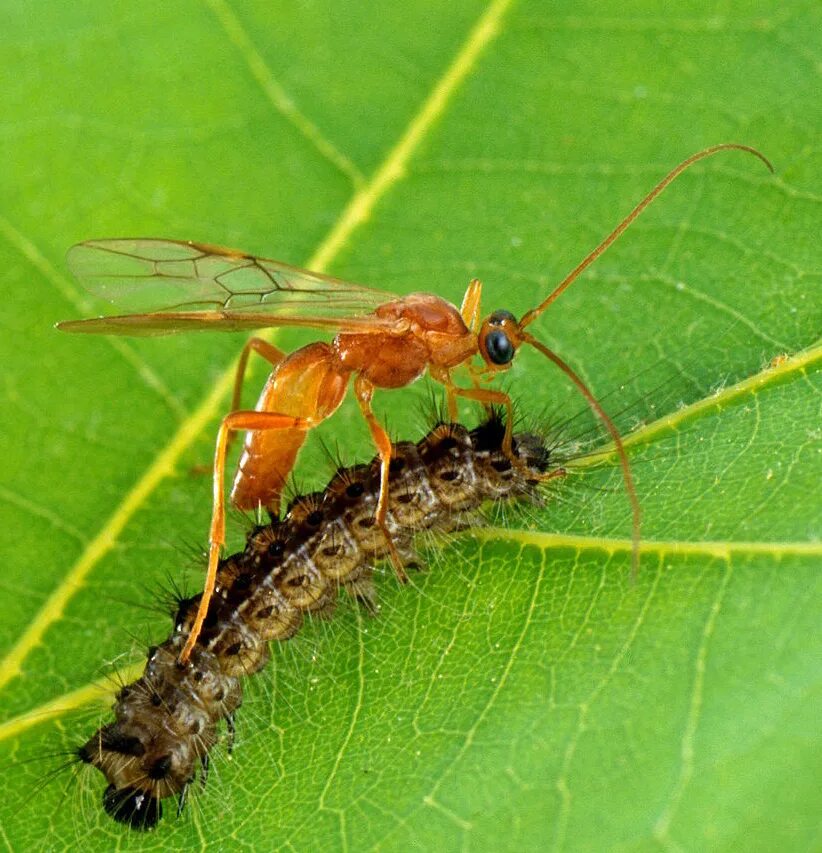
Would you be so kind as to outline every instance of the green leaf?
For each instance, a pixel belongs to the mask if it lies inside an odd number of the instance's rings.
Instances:
[[[2,621],[2,834],[8,848],[295,849],[809,849],[819,845],[820,645],[822,314],[820,295],[819,9],[815,3],[679,3],[669,11],[645,0],[614,6],[530,2],[375,4],[106,4],[92,0],[70,5],[5,4],[0,20],[4,116],[0,131],[0,246],[7,296],[3,313]],[[212,777],[179,820],[170,814],[153,833],[138,836],[110,822],[99,806],[103,783],[91,770],[48,775],[107,715],[106,673],[123,671],[169,631],[168,618],[144,609],[166,576],[195,590],[201,578],[187,551],[204,543],[210,510],[209,482],[189,472],[207,459],[242,337],[210,335],[138,340],[61,336],[52,323],[102,311],[67,276],[63,256],[69,244],[95,236],[152,235],[223,243],[398,291],[430,290],[458,302],[470,276],[485,280],[485,307],[522,312],[536,304],[675,162],[702,147],[731,139],[757,146],[776,162],[774,177],[752,158],[730,151],[687,172],[533,328],[580,372],[624,428],[643,423],[628,439],[644,517],[640,574],[630,581],[630,514],[618,470],[611,464],[578,468],[544,508],[496,513],[486,529],[430,552],[431,570],[402,591],[385,575],[380,618],[368,619],[349,606],[275,650],[275,663],[249,683],[233,758],[216,749]],[[524,353],[505,380],[526,419],[558,424],[585,406],[537,353]],[[402,438],[420,435],[428,386],[380,394],[379,413]],[[355,408],[348,404],[319,431],[358,459],[372,454]],[[310,487],[329,474],[317,441],[300,460],[299,481]],[[566,439],[590,435],[586,414],[567,424]],[[290,349],[309,337],[277,332],[278,343]]]

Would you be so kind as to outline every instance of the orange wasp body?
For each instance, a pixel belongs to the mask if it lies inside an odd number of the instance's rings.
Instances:
[[[527,342],[551,360],[576,386],[611,435],[632,507],[634,567],[638,558],[640,510],[628,460],[619,432],[578,375],[556,354],[525,330],[588,266],[612,244],[661,191],[693,163],[722,150],[736,149],[752,153],[772,168],[764,156],[748,146],[723,143],[690,156],[663,178],[599,245],[570,272],[542,303],[518,320],[507,311],[497,311],[480,320],[481,282],[470,282],[460,309],[435,295],[419,293],[393,298],[382,292],[238,252],[202,244],[149,239],[92,241],[72,247],[68,259],[75,274],[93,291],[127,308],[174,294],[176,301],[171,308],[58,324],[67,331],[144,335],[172,333],[190,329],[239,330],[288,325],[336,330],[332,343],[312,343],[287,356],[269,342],[253,337],[243,349],[237,368],[231,411],[221,422],[217,437],[214,466],[214,500],[209,539],[209,563],[200,607],[180,659],[186,663],[206,617],[225,533],[224,467],[231,436],[240,430],[248,433],[230,497],[239,509],[267,508],[278,513],[282,491],[308,431],[332,414],[341,404],[353,376],[355,395],[381,458],[381,487],[374,521],[385,535],[398,577],[405,579],[401,557],[393,547],[386,523],[391,441],[370,408],[374,390],[404,387],[427,372],[445,387],[449,414],[455,420],[457,396],[504,407],[508,415],[503,447],[515,465],[517,461],[511,450],[512,408],[508,394],[480,386],[492,373],[509,367],[519,346]],[[275,366],[254,411],[238,410],[247,359],[253,350]],[[460,387],[452,381],[452,369],[467,365],[472,387]],[[475,356],[481,356],[483,365],[471,364]],[[556,469],[545,476],[561,476],[564,472]]]
[[[344,399],[351,375],[356,376],[355,391],[378,448],[391,444],[381,427],[373,419],[368,404],[374,388],[389,389],[402,387],[421,377],[428,368],[448,370],[468,360],[477,350],[476,335],[466,325],[460,313],[448,302],[429,294],[415,294],[383,305],[374,312],[375,317],[397,324],[394,330],[339,333],[331,343],[313,343],[280,360],[265,386],[256,407],[258,412],[279,413],[296,419],[294,424],[284,423],[283,429],[249,432],[232,491],[231,502],[240,509],[278,506],[281,492],[309,428],[331,415]],[[249,345],[274,362],[279,354],[258,338]]]

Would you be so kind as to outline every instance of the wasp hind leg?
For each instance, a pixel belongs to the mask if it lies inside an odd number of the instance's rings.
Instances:
[[[238,360],[235,372],[231,402],[229,412],[239,411],[248,362],[251,352],[255,352],[261,356],[275,368],[286,358],[286,354],[274,345],[259,337],[252,337],[245,344]],[[211,464],[195,464],[191,470],[191,474],[198,476],[211,472]],[[227,453],[232,448],[237,436],[233,432],[228,436]]]
[[[179,659],[181,664],[187,663],[202,629],[214,590],[221,551],[225,540],[225,498],[224,485],[226,458],[229,439],[232,432],[246,431],[310,429],[314,422],[308,419],[270,412],[248,411],[237,411],[229,414],[224,418],[218,431],[214,461],[213,477],[213,507],[209,538],[208,566],[204,588],[194,622]]]
[[[244,346],[237,363],[235,374],[230,411],[231,412],[240,410],[241,397],[250,353],[255,352],[276,368],[286,357],[286,353],[264,339],[257,337],[251,337]],[[236,436],[233,432],[228,438],[228,450],[232,447]]]

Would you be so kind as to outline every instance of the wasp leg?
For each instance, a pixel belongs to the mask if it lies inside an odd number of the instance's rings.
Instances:
[[[221,550],[225,540],[225,503],[224,486],[226,455],[229,435],[233,432],[249,430],[296,429],[309,429],[313,424],[312,420],[277,413],[252,411],[237,411],[229,414],[224,418],[218,431],[214,461],[213,494],[213,507],[209,538],[208,567],[203,591],[193,625],[180,656],[180,663],[187,663],[201,631],[214,589]]]
[[[252,337],[246,343],[240,355],[236,368],[230,411],[236,411],[240,409],[241,398],[249,356],[252,351],[258,354],[275,367],[286,358],[286,354],[274,345],[259,337]],[[235,434],[229,436],[227,448],[230,449],[235,439]]]
[[[469,284],[464,295],[460,309],[461,316],[468,329],[475,334],[479,332],[481,324],[480,309],[481,305],[482,283],[477,279],[473,279]],[[449,418],[451,422],[458,422],[458,408],[455,394],[446,382],[446,398]],[[477,382],[473,380],[476,387]]]
[[[286,354],[272,344],[259,337],[252,337],[245,344],[239,358],[235,372],[233,391],[229,411],[231,412],[239,410],[247,365],[251,351],[256,352],[275,367],[286,358]],[[211,465],[197,464],[192,469],[192,474],[200,476],[210,471]],[[233,433],[228,437],[227,452],[231,449],[237,436]]]
[[[477,279],[473,279],[469,284],[464,295],[460,310],[460,313],[465,324],[473,333],[478,333],[481,325],[480,308],[482,288],[482,283]]]
[[[525,471],[525,465],[513,452],[512,438],[513,416],[513,408],[511,398],[506,393],[488,389],[476,388],[468,389],[453,385],[455,395],[483,402],[488,410],[493,404],[505,406],[506,412],[506,430],[502,446],[502,450],[514,466]],[[528,478],[542,482],[546,482],[553,479],[567,476],[567,469],[560,467],[537,476],[533,471],[528,471]]]
[[[398,580],[402,583],[406,583],[408,578],[394,541],[386,525],[389,471],[392,449],[390,438],[385,430],[378,422],[371,408],[374,386],[360,374],[355,380],[354,389],[361,411],[367,423],[381,460],[380,477],[380,488],[375,518],[375,522],[382,531],[388,546],[390,558]]]
[[[448,370],[431,371],[432,378],[444,385],[448,394],[478,401],[488,407],[495,405],[504,406],[506,413],[506,428],[502,445],[502,449],[505,454],[513,463],[517,461],[514,457],[512,447],[513,421],[513,405],[510,396],[503,392],[491,389],[485,389],[477,387],[471,388],[464,388],[456,385],[452,380]]]

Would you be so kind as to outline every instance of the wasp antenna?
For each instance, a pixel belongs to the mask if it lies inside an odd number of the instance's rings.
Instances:
[[[634,208],[603,241],[584,258],[559,284],[552,292],[538,307],[527,312],[519,322],[520,328],[524,328],[535,319],[567,289],[583,271],[610,247],[645,209],[660,195],[662,191],[692,165],[719,152],[727,150],[737,150],[749,153],[761,160],[773,174],[774,169],[771,163],[763,154],[753,147],[737,143],[724,143],[707,148],[692,155],[683,161],[665,176]]]
[[[619,459],[625,485],[632,511],[632,575],[635,579],[638,570],[641,523],[641,511],[630,465],[621,435],[612,421],[588,387],[570,366],[554,352],[528,333],[523,333],[522,340],[528,343],[542,353],[566,375],[579,390],[595,414],[606,427],[614,443],[615,451]]]

